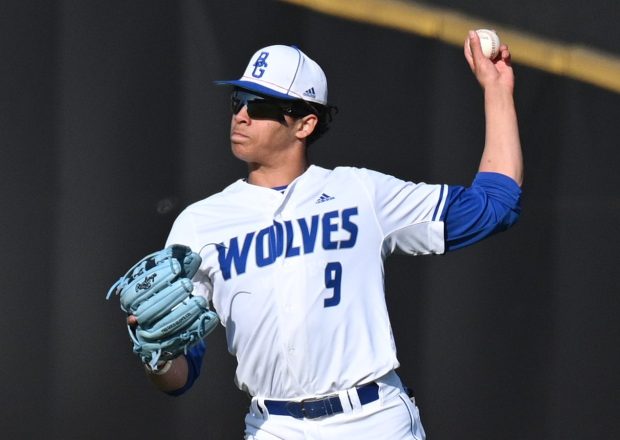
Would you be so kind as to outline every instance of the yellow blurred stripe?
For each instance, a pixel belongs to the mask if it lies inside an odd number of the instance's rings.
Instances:
[[[544,38],[516,29],[451,10],[403,0],[279,0],[283,2],[308,8],[323,13],[347,19],[396,29],[417,34],[425,37],[438,39],[447,43],[462,46],[469,29],[490,28],[496,30],[501,40],[509,45],[514,62],[552,73],[569,77],[620,93],[620,57],[583,45],[571,45]]]

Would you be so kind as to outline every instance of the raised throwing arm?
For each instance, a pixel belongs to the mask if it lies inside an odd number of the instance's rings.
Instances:
[[[502,43],[499,54],[495,60],[491,60],[485,57],[482,52],[478,35],[475,31],[470,31],[468,38],[465,42],[464,47],[465,58],[484,92],[485,115],[486,123],[485,144],[479,168],[480,172],[496,172],[509,176],[520,186],[523,181],[523,162],[516,111],[513,96],[515,81],[508,46]]]

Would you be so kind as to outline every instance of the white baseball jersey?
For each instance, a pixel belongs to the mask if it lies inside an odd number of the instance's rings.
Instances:
[[[278,399],[288,399],[328,394],[379,378],[399,366],[384,295],[384,260],[390,253],[427,254],[444,252],[444,225],[439,219],[448,190],[446,185],[416,184],[366,169],[340,167],[333,170],[312,166],[282,192],[238,181],[216,194],[186,208],[175,221],[167,242],[187,245],[204,257],[200,270],[194,278],[195,293],[209,297],[225,328],[229,351],[238,358],[236,381],[238,386],[252,395]]]

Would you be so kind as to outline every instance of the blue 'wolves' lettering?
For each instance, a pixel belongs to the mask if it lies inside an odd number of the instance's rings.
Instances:
[[[245,273],[248,259],[253,244],[256,267],[264,267],[274,263],[278,257],[288,258],[314,252],[320,231],[321,237],[319,242],[324,250],[344,249],[354,247],[358,234],[358,226],[351,218],[359,214],[356,206],[339,211],[330,211],[320,215],[316,214],[309,218],[300,218],[296,220],[287,220],[282,223],[274,221],[274,224],[257,231],[248,232],[240,241],[240,237],[232,237],[227,246],[223,243],[217,247],[220,267],[224,280],[230,279],[233,274],[232,269],[234,265],[237,276]],[[337,239],[336,235],[341,229],[349,234],[346,239]]]

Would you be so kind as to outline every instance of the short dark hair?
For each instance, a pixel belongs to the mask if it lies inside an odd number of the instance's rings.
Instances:
[[[316,103],[311,103],[307,101],[303,101],[313,110],[308,112],[308,114],[314,114],[317,116],[318,120],[313,132],[309,135],[306,141],[306,145],[309,146],[314,143],[320,138],[329,130],[334,114],[338,113],[338,109],[336,106],[324,105]]]

